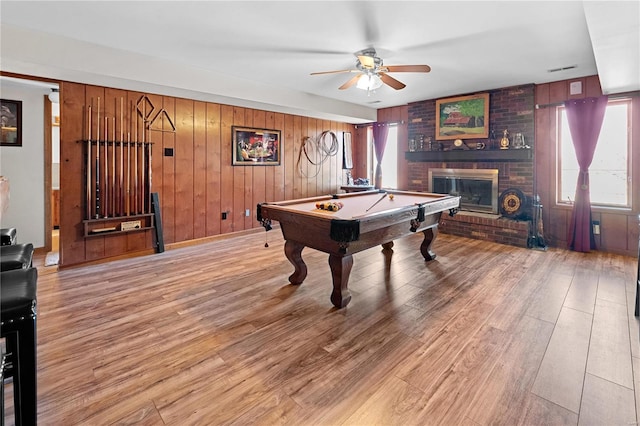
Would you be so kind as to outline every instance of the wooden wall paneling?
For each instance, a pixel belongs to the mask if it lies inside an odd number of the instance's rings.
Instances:
[[[230,220],[232,220],[232,227],[233,231],[239,231],[244,229],[244,214],[246,191],[247,187],[245,180],[245,170],[250,166],[233,166],[233,207],[230,216]],[[245,115],[245,108],[234,107],[233,112],[233,124],[237,126],[247,126]],[[235,149],[235,145],[230,148]]]
[[[281,165],[274,168],[274,186],[273,201],[280,201],[285,200],[285,173],[286,169],[289,165],[285,161],[285,152],[283,149],[283,139],[281,139],[279,149],[280,149]],[[285,128],[285,114],[279,113],[273,113],[274,126],[281,131],[281,138],[285,138],[286,129]]]
[[[296,199],[303,197],[303,191],[301,167],[303,166],[301,148],[302,138],[303,140],[302,131],[303,117],[295,115],[293,123],[293,138],[290,143],[291,148],[293,151],[293,198]]]
[[[96,188],[93,192],[92,200],[95,206],[99,197],[100,210],[99,216],[104,218],[104,205],[105,201],[104,192],[105,187],[104,182],[104,126],[105,104],[105,89],[101,87],[88,85],[86,88],[86,96],[84,105],[92,104],[92,139],[102,141],[99,146],[100,152],[100,164],[98,168],[94,163],[98,161],[96,155],[97,145],[92,145],[92,183],[96,182],[97,174],[97,169],[100,172],[99,183],[96,183]],[[85,242],[85,255],[83,261],[89,261],[105,257],[105,237],[97,237],[84,240],[84,233],[82,232],[80,236]],[[84,195],[84,181],[81,185],[80,193]],[[73,167],[73,170],[83,170],[83,167]],[[100,99],[100,105],[98,109],[98,96]],[[63,211],[67,214],[66,206]],[[73,166],[81,166],[80,164],[76,165]],[[64,163],[61,159],[61,164]]]
[[[297,160],[298,164],[297,171],[300,175],[300,192],[299,197],[304,198],[309,197],[307,179],[309,171],[309,163],[303,151],[303,144],[308,135],[309,117],[301,117],[300,124],[300,138],[296,142],[298,151]]]
[[[209,158],[207,156],[206,131],[206,103],[197,101],[194,104],[193,127],[193,193],[194,213],[193,238],[204,238],[207,234],[206,226],[207,210],[207,171]]]
[[[60,89],[62,93],[61,116],[64,124],[60,129],[60,209],[61,213],[59,242],[60,246],[60,265],[70,265],[86,261],[84,233],[82,222],[85,218],[86,205],[85,186],[86,179],[79,179],[78,176],[84,176],[85,162],[84,147],[80,147],[77,141],[83,140],[87,138],[85,126],[87,115],[86,104],[86,92],[87,86],[75,83],[61,82]]]
[[[354,158],[354,168],[351,175],[355,178],[366,178],[368,173],[367,166],[367,128],[363,126],[358,126],[355,131],[353,136]]]
[[[295,181],[297,175],[296,171],[295,152],[294,120],[294,115],[286,114],[284,116],[283,143],[282,148],[283,152],[284,168],[284,199],[295,199],[294,191]]]
[[[154,230],[147,230],[142,232],[134,232],[126,234],[127,244],[127,250],[131,253],[153,247],[154,234]],[[150,113],[146,106],[142,108],[143,113],[147,115],[147,121],[151,120],[156,112],[162,108],[162,96],[147,94],[141,94],[132,100],[135,105],[143,95],[147,97],[153,106]],[[130,117],[130,122],[135,123],[137,119],[139,124],[137,138],[140,143],[143,139],[142,130],[145,126],[143,116],[135,111],[129,111],[134,116]],[[140,204],[145,203],[144,211],[148,213],[150,212],[147,193],[150,197],[149,184],[145,177],[145,186],[147,189],[145,193],[140,195]],[[154,141],[154,137],[159,138],[157,134],[146,129],[144,136],[144,142]],[[143,172],[142,161],[142,147],[140,147],[138,153],[138,169],[141,177]],[[148,167],[148,160],[145,156],[145,168]],[[153,181],[151,183],[151,191],[153,191]],[[142,185],[139,185],[139,191],[142,191]],[[152,180],[153,180],[153,170],[152,172]]]
[[[234,122],[234,107],[225,105],[221,105],[221,123],[220,128],[221,150],[220,148],[221,176],[220,209],[221,213],[220,218],[220,232],[223,234],[228,233],[233,231],[233,221],[231,216],[234,206],[234,186],[235,170],[240,166],[232,166],[232,126]],[[222,221],[222,213],[227,213],[227,219]]]
[[[337,152],[331,157],[327,161],[323,169],[323,194],[332,194],[337,192],[337,188],[335,185],[335,178],[338,168],[342,168],[343,160],[343,152],[341,148],[342,132],[336,122],[332,121],[325,121],[327,127],[322,130],[330,130],[336,135],[337,141]],[[332,140],[330,137],[328,146],[331,146]]]
[[[162,132],[162,141],[163,150],[168,149],[173,150],[173,155],[169,156],[162,155],[161,159],[162,163],[163,174],[162,185],[160,193],[160,202],[162,206],[162,210],[161,215],[163,223],[163,235],[165,244],[176,242],[176,157],[178,154],[176,147],[176,133],[170,132]],[[177,122],[175,98],[169,97],[162,97],[163,107],[167,112],[177,129]],[[163,122],[163,129],[167,131],[168,123]]]
[[[207,236],[217,235],[220,234],[220,214],[221,192],[221,152],[220,121],[221,109],[219,104],[206,103],[206,141],[207,175],[206,180],[207,184],[206,199],[206,228]]]
[[[264,172],[263,167],[244,166],[244,203],[241,211],[237,211],[241,225],[241,229],[250,229],[252,226],[252,215],[246,216],[245,212],[248,208],[252,213],[254,210],[255,201],[259,195],[264,200]],[[261,128],[265,128],[265,111],[250,109],[245,109],[244,125],[250,127]]]
[[[598,97],[602,95],[602,91],[599,78],[598,76],[590,76],[585,78],[585,82],[583,87],[585,87],[584,94],[585,92],[585,97]]]
[[[316,133],[320,144],[317,146],[322,147],[321,152],[321,158],[325,159],[319,166],[317,170],[318,173],[316,179],[316,194],[321,195],[328,194],[330,190],[328,182],[328,176],[330,172],[330,164],[335,161],[336,156],[326,157],[325,149],[329,149],[331,139],[330,135],[321,141],[319,139],[322,133],[326,130],[333,130],[329,121],[325,120],[317,120],[317,126]]]
[[[308,170],[306,184],[307,182],[307,193],[309,197],[317,195],[317,181],[319,169],[318,168],[316,160],[319,158],[317,149],[312,150],[316,155],[310,156],[316,165],[312,164],[308,161]],[[308,118],[307,123],[307,127],[306,136],[311,137],[316,142],[318,134],[317,129],[318,120],[315,118]],[[314,141],[314,148],[318,148]]]
[[[194,137],[193,132],[194,124],[194,101],[178,98],[176,100],[176,143],[175,154],[176,174],[175,201],[177,206],[175,220],[175,236],[177,242],[191,240],[194,236],[194,173],[193,169],[194,159]]]
[[[568,97],[568,85],[567,81],[561,81],[549,83],[549,102],[551,103],[564,102]]]
[[[165,136],[173,138],[173,133],[169,133],[172,129],[170,124],[164,115],[160,115],[152,128],[157,130],[148,131],[148,138],[151,142],[150,146],[151,158],[151,179],[150,193],[157,192],[159,199],[162,224],[164,233],[163,238],[165,242],[167,241],[166,234],[164,227],[166,220],[164,216],[163,207],[165,205],[164,180],[165,179],[163,170],[164,164],[164,144]],[[164,101],[161,95],[146,94],[150,101],[154,106],[153,119],[158,112],[164,108]],[[152,247],[155,238],[153,230],[148,232]],[[175,122],[175,115],[169,114],[170,121]],[[125,124],[129,124],[130,121],[125,114]],[[128,139],[126,130],[123,138]],[[125,165],[126,163],[126,146],[125,148]],[[173,139],[171,139],[171,147],[173,147]]]
[[[265,191],[264,196],[264,200],[269,201],[274,201],[275,187],[274,188],[275,182],[275,169],[281,166],[270,166],[264,168],[264,185]],[[276,129],[282,131],[281,128],[276,126],[274,114],[273,112],[265,112],[265,128],[270,129]],[[256,203],[252,203],[251,210],[252,214],[249,218],[251,221],[252,228],[256,226],[254,214]]]
[[[329,172],[329,179],[328,184],[330,193],[335,193],[339,192],[339,177],[344,165],[344,141],[345,127],[341,123],[333,122],[332,120],[331,125],[337,137],[338,143],[338,150],[335,161],[330,163]]]
[[[266,182],[267,168],[271,169],[274,166],[258,166],[256,167],[247,167],[248,171],[252,174],[251,180],[247,181],[247,191],[245,194],[245,209],[250,209],[251,214],[248,216],[244,216],[244,209],[243,212],[245,229],[251,229],[254,225],[255,219],[252,217],[258,202],[266,202]],[[254,120],[249,124],[257,128],[268,129],[273,129],[268,124],[266,120],[266,112],[261,110],[249,110],[248,120]]]
[[[635,247],[637,247],[637,239],[631,247],[629,246],[628,235],[630,231],[627,227],[627,216],[623,214],[607,213],[600,213],[600,237],[601,245],[597,247],[605,247],[610,251],[621,253],[627,251],[633,252]],[[595,216],[593,220],[598,220]]]

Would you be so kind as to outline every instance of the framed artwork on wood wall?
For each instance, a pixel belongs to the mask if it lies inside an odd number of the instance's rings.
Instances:
[[[233,145],[232,154],[232,165],[252,166],[281,165],[282,142],[280,130],[259,129],[235,126],[232,126],[232,141]]]
[[[0,122],[1,120],[0,146],[22,146],[22,101],[0,99]]]
[[[436,100],[436,140],[442,140],[469,139],[484,139],[488,138],[489,130],[489,93],[455,97]]]

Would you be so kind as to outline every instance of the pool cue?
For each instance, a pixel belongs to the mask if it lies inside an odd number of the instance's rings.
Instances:
[[[113,130],[112,135],[113,139],[112,144],[112,183],[111,194],[112,216],[116,216],[116,192],[115,194],[116,188],[116,122],[115,115],[114,113],[113,124]]]
[[[138,123],[139,121],[136,112],[136,128],[134,144],[134,214],[139,214],[138,205],[138,147]]]
[[[388,194],[385,192],[376,202],[367,209],[364,211],[367,212],[370,210],[385,198]]]
[[[98,97],[97,102],[97,129],[96,136],[97,134],[96,144],[97,148],[96,149],[96,190],[95,213],[95,219],[99,218],[100,214],[100,151],[100,97]]]
[[[126,215],[129,216],[130,214],[130,174],[131,168],[130,159],[131,155],[130,146],[130,132],[128,132],[127,137],[127,167],[126,186],[125,203]]]
[[[108,200],[109,190],[108,185],[109,187],[108,178],[109,180],[108,171],[108,117],[105,116],[105,128],[104,141],[105,139],[104,148],[104,204],[103,202],[104,208],[104,216],[106,219],[109,215],[109,204]]]
[[[140,193],[141,211],[144,215],[145,211],[145,152],[146,130],[146,102],[143,105],[143,120],[142,139],[142,143],[141,148],[142,146],[141,157],[141,188]]]
[[[124,201],[123,180],[123,168],[124,164],[123,160],[124,156],[124,115],[123,111],[124,107],[124,100],[121,96],[121,104],[120,139],[120,162],[119,185],[119,208],[120,216],[124,215]]]
[[[91,207],[92,200],[91,169],[92,165],[91,158],[92,149],[91,148],[91,121],[92,105],[91,107],[92,99],[88,109],[88,129],[87,152],[87,156],[86,165],[87,169],[86,180],[86,198],[87,196],[86,217],[87,219],[91,219],[92,215],[92,205]]]
[[[148,154],[148,208],[147,210],[150,214],[152,209],[151,201],[151,197],[150,197],[152,185],[152,145],[150,139],[150,134],[152,133],[149,133],[149,141],[147,146]]]

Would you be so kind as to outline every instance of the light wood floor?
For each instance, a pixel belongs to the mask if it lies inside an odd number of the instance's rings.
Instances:
[[[264,232],[168,251],[164,253],[67,270],[39,267],[38,316],[38,413],[40,425],[93,425],[114,424],[157,425],[278,424],[301,425],[494,425],[636,425],[640,397],[640,353],[638,321],[633,317],[635,258],[593,252],[588,254],[552,249],[545,252],[511,247],[440,234],[434,246],[438,259],[426,264],[419,253],[421,234],[398,240],[390,259],[378,247],[355,255],[350,285],[353,297],[349,307],[335,311],[329,300],[331,286],[327,255],[307,248],[303,252],[310,274],[300,287],[288,285],[287,276],[294,270],[284,256],[281,234],[278,229],[268,233],[270,248],[264,248]]]

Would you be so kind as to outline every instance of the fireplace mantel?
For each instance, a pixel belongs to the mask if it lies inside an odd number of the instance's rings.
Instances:
[[[531,161],[533,157],[533,149],[522,149],[492,150],[461,150],[439,151],[423,151],[405,152],[405,159],[409,161],[418,162],[478,162],[497,161],[504,162]]]

